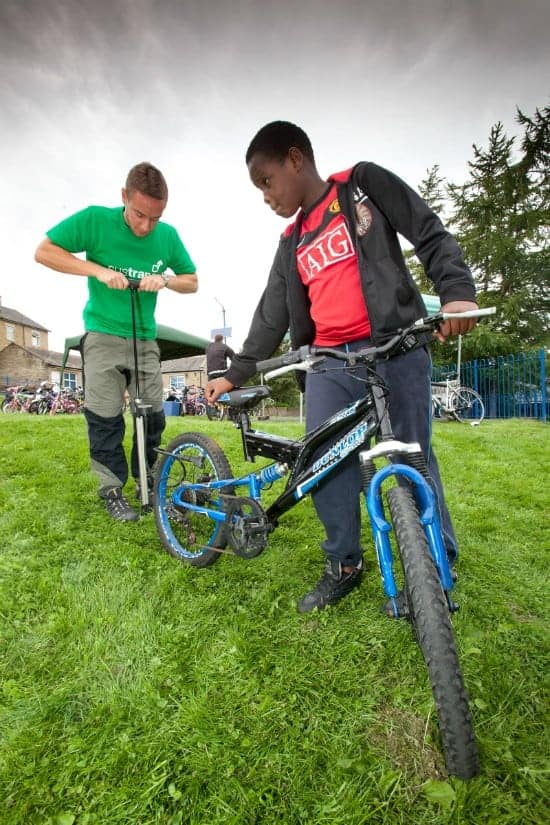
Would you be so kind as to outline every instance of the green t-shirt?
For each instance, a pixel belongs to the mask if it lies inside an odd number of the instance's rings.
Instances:
[[[72,253],[86,252],[86,259],[108,268],[122,272],[129,280],[138,280],[151,274],[160,274],[168,269],[177,274],[195,273],[195,267],[176,230],[166,223],[159,222],[150,234],[144,237],[135,236],[123,218],[123,207],[111,208],[96,206],[89,206],[51,228],[46,234],[53,243]],[[123,337],[132,337],[131,297],[129,291],[110,289],[94,277],[88,277],[89,297],[83,312],[85,330],[110,334]],[[136,292],[136,334],[139,339],[154,339],[156,335],[156,325],[154,315],[158,292]]]

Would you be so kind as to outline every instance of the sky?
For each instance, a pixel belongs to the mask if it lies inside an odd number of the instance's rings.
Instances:
[[[550,2],[544,0],[187,0],[1,0],[0,9],[0,139],[3,161],[0,206],[2,249],[0,295],[3,306],[15,309],[50,330],[50,349],[63,351],[65,337],[80,334],[87,287],[85,278],[56,273],[34,262],[34,251],[51,226],[90,203],[117,207],[128,169],[146,159],[163,170],[171,193],[162,219],[176,227],[197,268],[200,289],[196,295],[159,294],[156,321],[205,338],[224,325],[233,331],[228,344],[240,348],[265,282],[285,222],[272,213],[249,181],[244,155],[253,136],[265,123],[279,119],[297,122],[311,137],[319,170],[323,177],[367,159],[392,170],[416,189],[434,163],[449,182],[465,182],[473,145],[486,146],[491,126],[501,120],[508,135],[520,134],[515,107],[530,115],[550,102]]]

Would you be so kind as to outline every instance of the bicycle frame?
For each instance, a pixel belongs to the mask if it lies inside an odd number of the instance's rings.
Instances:
[[[289,473],[285,489],[266,510],[266,516],[273,530],[281,516],[310,493],[352,453],[356,453],[361,464],[383,457],[390,460],[396,455],[417,455],[421,453],[419,444],[398,442],[383,422],[387,421],[384,395],[378,386],[368,385],[366,397],[342,409],[300,441],[251,430],[248,412],[241,413],[242,448],[247,461],[254,461],[257,455],[272,458],[274,462],[257,471],[229,479],[185,485],[173,492],[173,501],[176,506],[207,516],[215,522],[224,523],[227,517],[225,512],[189,502],[184,496],[184,490],[217,490],[244,487],[251,499],[260,502],[263,489]],[[390,599],[397,598],[398,590],[393,571],[393,556],[389,535],[392,528],[384,515],[381,492],[382,484],[391,476],[408,481],[414,488],[422,525],[451,611],[457,610],[449,594],[454,584],[442,539],[434,493],[420,472],[407,464],[392,463],[376,471],[364,493],[385,595]],[[247,388],[248,395],[253,397],[262,388]],[[372,448],[367,447],[374,436],[382,439]]]
[[[432,400],[436,405],[438,410],[445,412],[451,412],[451,396],[454,390],[460,389],[460,380],[457,378],[452,379],[447,377],[445,381],[435,382],[432,383]],[[438,391],[441,386],[442,391]]]

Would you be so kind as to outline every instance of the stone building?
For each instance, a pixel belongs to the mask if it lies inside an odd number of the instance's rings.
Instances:
[[[194,356],[163,361],[162,366],[163,385],[165,396],[174,390],[180,390],[186,387],[194,386],[203,387],[206,385],[206,355],[197,355]]]
[[[19,385],[34,387],[44,380],[59,383],[64,354],[49,350],[48,336],[50,330],[16,310],[3,306],[0,300],[0,391],[8,386]],[[64,385],[73,387],[82,386],[82,369],[80,355],[70,354],[64,375]]]

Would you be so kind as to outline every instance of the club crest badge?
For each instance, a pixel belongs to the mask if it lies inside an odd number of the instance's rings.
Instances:
[[[356,227],[357,233],[360,237],[366,235],[372,223],[372,214],[369,208],[363,201],[355,205],[356,218],[357,220]]]

